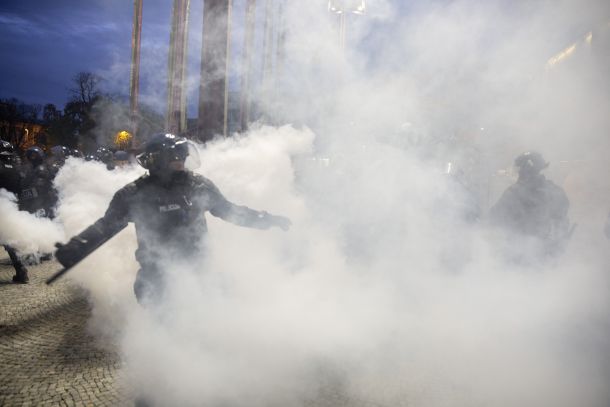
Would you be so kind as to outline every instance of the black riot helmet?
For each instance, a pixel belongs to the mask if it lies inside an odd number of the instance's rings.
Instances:
[[[67,156],[69,156],[79,158],[83,158],[83,154],[80,150],[76,148],[69,149]]]
[[[70,154],[70,150],[68,147],[61,145],[56,145],[51,148],[50,151],[52,157],[55,162],[63,162]]]
[[[144,152],[137,156],[138,164],[152,172],[164,172],[173,171],[169,164],[173,162],[179,162],[186,163],[187,157],[194,158],[198,164],[198,157],[196,151],[188,140],[182,137],[167,133],[154,134],[149,140],[144,147]]]
[[[0,140],[0,157],[4,160],[10,159],[10,158],[14,157],[15,153],[15,149],[13,145],[9,142],[4,140]]]
[[[113,161],[113,153],[106,147],[100,146],[96,151],[95,156],[96,160],[107,164]]]
[[[129,159],[129,154],[125,151],[121,150],[117,150],[114,154],[114,160],[117,161],[128,161]]]
[[[532,151],[526,152],[518,156],[515,160],[515,166],[518,168],[520,177],[524,177],[533,176],[537,175],[541,171],[549,166],[549,163],[545,161],[541,154],[537,152]]]
[[[26,150],[25,155],[26,159],[34,166],[36,166],[41,165],[44,161],[45,157],[45,153],[44,152],[40,147],[36,146],[32,146]]]

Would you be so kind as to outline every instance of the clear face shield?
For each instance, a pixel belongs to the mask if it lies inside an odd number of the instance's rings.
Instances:
[[[196,145],[190,141],[186,141],[187,151],[187,155],[184,163],[185,169],[191,171],[195,171],[201,167],[201,158]]]

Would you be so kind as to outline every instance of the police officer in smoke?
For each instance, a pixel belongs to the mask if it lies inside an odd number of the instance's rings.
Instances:
[[[72,155],[72,150],[65,146],[61,145],[55,145],[49,150],[50,154],[48,158],[47,163],[49,170],[54,178],[59,171],[64,165],[67,158]]]
[[[25,173],[20,190],[19,197],[19,209],[27,211],[40,217],[45,217],[54,218],[54,212],[57,201],[57,194],[52,183],[57,172],[45,163],[45,153],[40,147],[34,146],[27,149],[25,155],[28,164],[25,168]]]
[[[115,169],[114,156],[112,152],[112,151],[105,147],[101,146],[96,151],[95,156],[95,160],[99,161],[106,165],[107,170],[111,171]]]
[[[186,139],[170,134],[158,134],[151,137],[142,154],[137,157],[139,163],[150,172],[122,188],[114,195],[104,216],[65,244],[57,244],[56,259],[66,267],[72,266],[102,243],[123,229],[129,221],[135,224],[138,246],[136,258],[141,267],[137,274],[134,289],[137,298],[140,303],[158,302],[163,293],[164,280],[168,278],[163,269],[165,265],[184,264],[200,252],[207,232],[207,227],[204,214],[209,211],[213,215],[240,226],[262,229],[268,229],[274,225],[286,231],[292,225],[289,219],[235,204],[227,200],[216,186],[208,179],[185,168],[186,157],[197,160],[197,152]]]
[[[3,188],[12,193],[18,194],[20,188],[22,175],[20,171],[21,163],[19,157],[16,153],[14,146],[9,141],[0,140],[0,188]]]
[[[3,188],[12,193],[18,195],[20,191],[22,175],[20,171],[20,160],[12,144],[3,140],[0,143],[0,188]],[[29,280],[28,275],[28,271],[18,255],[15,249],[8,245],[4,245],[5,250],[7,251],[16,273],[13,277],[13,282],[20,283],[27,283]]]
[[[515,161],[519,176],[517,182],[507,189],[496,204],[490,209],[490,219],[491,223],[519,236],[530,239],[532,244],[539,250],[538,255],[547,256],[552,256],[561,252],[572,231],[568,217],[569,201],[563,189],[545,177],[541,171],[548,167],[549,163],[545,161],[540,153],[534,152],[526,152],[517,157]]]

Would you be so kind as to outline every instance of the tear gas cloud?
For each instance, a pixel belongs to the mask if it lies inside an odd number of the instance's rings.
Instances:
[[[4,189],[0,189],[0,212],[4,215],[0,219],[0,242],[13,247],[19,252],[23,254],[42,252],[51,253],[54,249],[53,242],[64,240],[63,228],[55,222],[43,217],[39,217],[24,211],[19,211],[16,196]]]
[[[343,52],[337,46],[335,21],[321,1],[307,6],[286,3],[286,65],[274,96],[259,102],[282,126],[256,125],[247,133],[201,146],[202,167],[197,170],[214,181],[230,201],[290,217],[294,225],[289,232],[242,229],[210,217],[207,253],[195,265],[166,265],[171,277],[168,298],[162,309],[143,309],[135,303],[131,287],[136,269],[134,230],[128,228],[80,265],[73,276],[92,292],[92,330],[120,346],[133,385],[161,405],[287,406],[291,405],[534,406],[608,406],[608,248],[602,231],[610,200],[607,170],[609,104],[607,51],[609,10],[606,2],[476,2],[466,0],[415,5],[408,8],[399,2],[367,2],[368,16],[348,18],[348,45]],[[512,179],[507,169],[518,152],[537,149],[552,163],[546,175],[565,188],[571,201],[570,219],[579,225],[564,254],[557,261],[529,267],[506,263],[495,249],[495,234],[484,225],[464,222],[455,209],[459,199],[441,172],[448,160],[465,170],[485,213]],[[70,236],[101,216],[113,192],[142,172],[136,169],[106,174],[98,165],[69,161],[56,181],[61,192],[60,216]],[[576,52],[562,62],[547,66],[549,58],[576,41]],[[524,249],[525,242],[511,241],[514,250]],[[593,29],[593,42],[584,38]]]

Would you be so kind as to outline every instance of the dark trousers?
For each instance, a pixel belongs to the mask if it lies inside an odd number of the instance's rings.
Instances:
[[[3,245],[8,254],[15,269],[16,273],[16,277],[20,279],[27,277],[27,270],[21,261],[19,257],[14,249],[8,245]]]
[[[142,268],[138,270],[134,284],[134,292],[139,303],[144,306],[157,305],[161,303],[164,295],[164,280],[162,272],[158,266],[154,264],[147,264],[142,266]]]

